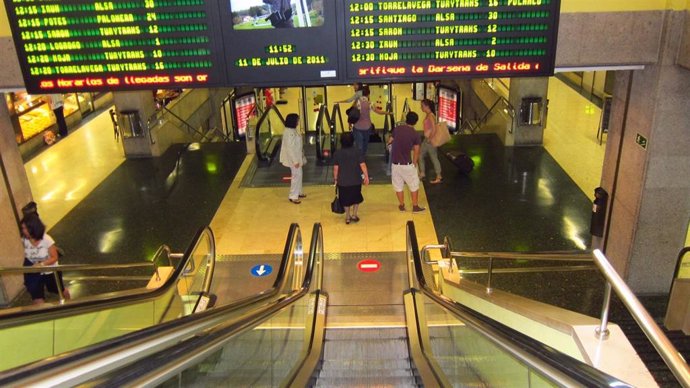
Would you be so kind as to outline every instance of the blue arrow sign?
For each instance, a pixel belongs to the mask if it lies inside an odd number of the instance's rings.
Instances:
[[[271,266],[267,264],[261,264],[253,267],[250,271],[253,276],[258,277],[262,277],[267,276],[272,273],[272,266]]]

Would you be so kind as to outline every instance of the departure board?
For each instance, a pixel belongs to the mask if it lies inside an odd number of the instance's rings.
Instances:
[[[345,35],[347,78],[353,80],[382,79],[390,80],[477,77],[543,76],[552,75],[554,66],[558,19],[560,8],[560,0],[350,0],[345,9],[346,30]]]
[[[82,0],[4,0],[27,90],[33,93],[170,88],[295,85],[424,80],[471,77],[549,76],[553,74],[560,0],[124,0],[104,1]]]
[[[213,26],[219,23],[209,23],[209,15],[217,15],[215,3],[208,5],[206,0],[127,0],[105,1],[63,0],[5,0],[6,7],[25,80],[26,87],[31,93],[103,90],[153,89],[160,88],[207,87],[224,83],[222,53],[218,53],[220,44],[219,33]]]

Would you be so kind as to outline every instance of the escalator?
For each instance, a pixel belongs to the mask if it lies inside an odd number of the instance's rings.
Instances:
[[[315,145],[316,163],[321,166],[332,164],[334,154],[337,149],[339,133],[347,132],[339,105],[335,104],[330,114],[326,105],[322,104],[319,108],[316,124]]]
[[[0,374],[0,385],[71,385],[84,384],[106,386],[207,386],[211,385],[254,386],[451,386],[487,387],[492,386],[606,386],[626,387],[630,385],[524,335],[444,296],[435,288],[433,267],[422,262],[413,223],[407,222],[407,253],[391,253],[379,260],[379,271],[365,271],[379,277],[374,281],[359,273],[359,281],[343,270],[350,264],[331,265],[334,259],[324,253],[323,233],[319,224],[314,225],[308,255],[302,246],[299,226],[291,225],[279,271],[272,289],[249,298],[126,335],[110,341]],[[396,296],[375,294],[377,289],[396,288],[403,285],[405,292]],[[358,269],[369,269],[375,260],[368,259],[357,262]],[[340,278],[327,283],[334,273],[341,273]]]
[[[269,167],[278,156],[280,149],[282,135],[285,125],[285,120],[280,112],[275,105],[271,105],[262,113],[256,125],[254,137],[256,153],[259,167]]]
[[[215,266],[215,241],[210,228],[202,228],[197,232],[190,247],[182,254],[171,253],[169,248],[162,246],[154,256],[151,263],[108,265],[65,265],[49,268],[68,273],[76,271],[81,273],[110,272],[117,269],[148,268],[152,273],[148,286],[134,289],[84,297],[56,304],[48,303],[37,306],[17,307],[0,310],[0,349],[14,349],[10,357],[6,351],[0,361],[0,370],[4,370],[31,362],[90,345],[141,329],[189,315],[206,307],[211,300],[210,289]],[[2,274],[35,271],[29,267],[0,269]],[[99,281],[103,282],[103,276],[98,276]]]

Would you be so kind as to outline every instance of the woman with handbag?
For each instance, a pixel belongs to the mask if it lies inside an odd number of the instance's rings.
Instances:
[[[370,93],[371,93],[369,87],[365,85],[361,89],[362,96],[357,101],[357,106],[359,113],[357,120],[352,125],[352,131],[354,135],[354,140],[361,154],[366,157],[370,136],[374,128],[371,118],[371,111],[382,115],[389,114],[389,112],[384,111],[373,105],[369,99]]]
[[[341,134],[341,148],[334,154],[334,166],[333,171],[335,184],[337,187],[340,202],[345,209],[346,218],[345,219],[346,224],[353,222],[357,222],[361,219],[357,215],[359,204],[363,202],[363,197],[361,191],[362,184],[369,185],[369,176],[364,156],[354,146],[354,137],[352,132],[345,132]]]
[[[434,102],[428,99],[424,99],[421,103],[422,110],[426,115],[423,122],[424,138],[421,147],[419,162],[419,173],[420,179],[424,179],[426,174],[425,165],[426,156],[428,155],[433,165],[436,176],[436,178],[428,183],[435,184],[442,183],[441,166],[438,157],[438,149],[432,144],[431,140],[436,134],[437,127]]]

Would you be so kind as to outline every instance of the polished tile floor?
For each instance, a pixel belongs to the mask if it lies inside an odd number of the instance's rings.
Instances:
[[[50,229],[83,200],[125,160],[121,144],[115,141],[110,117],[107,109],[90,117],[78,130],[74,130],[66,137],[24,164],[34,199],[38,204],[41,217]]]
[[[115,260],[141,260],[149,256],[158,244],[181,245],[189,240],[181,230],[191,234],[204,223],[212,225],[218,238],[219,254],[277,253],[281,251],[290,222],[298,222],[308,232],[315,221],[323,224],[327,241],[326,249],[331,252],[397,251],[404,250],[404,222],[412,218],[416,223],[421,243],[435,243],[448,234],[468,249],[536,250],[563,248],[583,248],[587,246],[587,199],[564,176],[563,169],[572,177],[576,171],[595,176],[601,169],[587,171],[586,167],[568,168],[569,157],[559,161],[560,148],[579,150],[579,145],[570,141],[573,132],[589,134],[596,140],[596,129],[587,128],[587,101],[557,80],[552,79],[552,92],[546,152],[505,149],[490,138],[461,136],[454,144],[468,150],[477,163],[477,169],[468,177],[453,174],[454,168],[442,157],[447,179],[442,185],[423,188],[420,203],[430,205],[430,212],[415,215],[397,212],[395,197],[389,184],[364,187],[365,201],[360,210],[362,222],[346,226],[342,218],[329,211],[334,188],[323,184],[307,187],[308,197],[302,205],[293,205],[286,200],[287,183],[271,188],[244,188],[239,183],[252,162],[238,148],[226,153],[205,144],[198,157],[184,156],[190,160],[176,178],[181,184],[168,193],[166,189],[179,148],[170,150],[161,160],[124,160],[120,144],[114,141],[108,115],[105,111],[52,147],[26,163],[34,197],[49,230],[64,242],[75,254],[74,261],[89,260],[96,255],[105,254]],[[190,219],[187,213],[208,215]],[[200,181],[210,185],[205,188],[197,187]],[[546,218],[554,218],[554,223],[543,223]],[[577,103],[583,109],[574,110]]]

